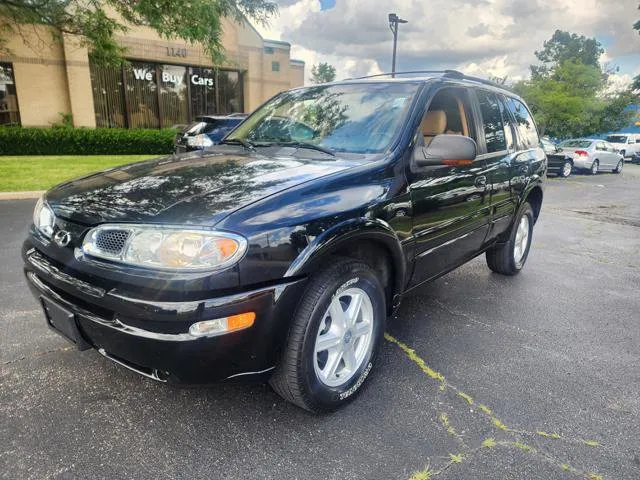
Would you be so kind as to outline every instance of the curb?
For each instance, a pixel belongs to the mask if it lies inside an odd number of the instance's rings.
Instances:
[[[5,192],[0,192],[0,200],[11,200],[34,199],[38,199],[46,191],[42,190],[43,191],[27,191]]]

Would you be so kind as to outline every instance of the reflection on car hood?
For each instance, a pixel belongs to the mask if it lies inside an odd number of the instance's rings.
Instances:
[[[315,161],[303,160],[291,157],[268,157],[254,153],[239,153],[228,147],[219,152],[211,151],[168,157],[120,167],[65,183],[54,188],[47,193],[47,200],[57,215],[87,225],[109,222],[142,222],[174,224],[212,225],[234,211],[265,197],[307,181],[352,167],[359,164],[338,159]]]

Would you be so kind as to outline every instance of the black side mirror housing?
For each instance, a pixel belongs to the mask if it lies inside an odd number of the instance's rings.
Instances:
[[[458,135],[442,134],[434,137],[428,146],[419,147],[415,150],[413,158],[415,165],[419,167],[442,165],[459,166],[471,164],[475,160],[477,153],[477,146],[475,141],[469,137]]]

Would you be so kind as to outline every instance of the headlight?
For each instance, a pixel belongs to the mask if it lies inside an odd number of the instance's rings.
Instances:
[[[213,141],[205,134],[200,134],[195,136],[187,138],[187,145],[191,147],[200,148],[204,148],[209,147],[213,145]]]
[[[89,231],[83,240],[82,250],[87,255],[132,265],[154,269],[196,271],[221,269],[237,262],[246,253],[247,241],[242,237],[231,233],[170,227],[117,224],[98,226]]]
[[[48,238],[50,238],[53,232],[53,228],[55,223],[55,217],[52,210],[48,206],[44,200],[44,195],[38,201],[34,209],[33,216],[33,222],[36,228],[44,235]]]

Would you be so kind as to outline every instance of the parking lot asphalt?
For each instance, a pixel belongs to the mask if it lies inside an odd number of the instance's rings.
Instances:
[[[390,323],[378,368],[364,392],[345,409],[329,415],[311,415],[281,400],[266,384],[225,383],[197,389],[178,389],[159,384],[114,365],[94,351],[78,352],[46,327],[39,306],[26,289],[19,252],[35,201],[0,201],[0,477],[9,479],[40,478],[407,479],[414,471],[432,472],[431,479],[542,479],[575,478],[640,479],[640,166],[626,165],[623,174],[575,175],[565,180],[550,177],[528,264],[519,276],[508,278],[490,273],[482,256],[408,296]]]

